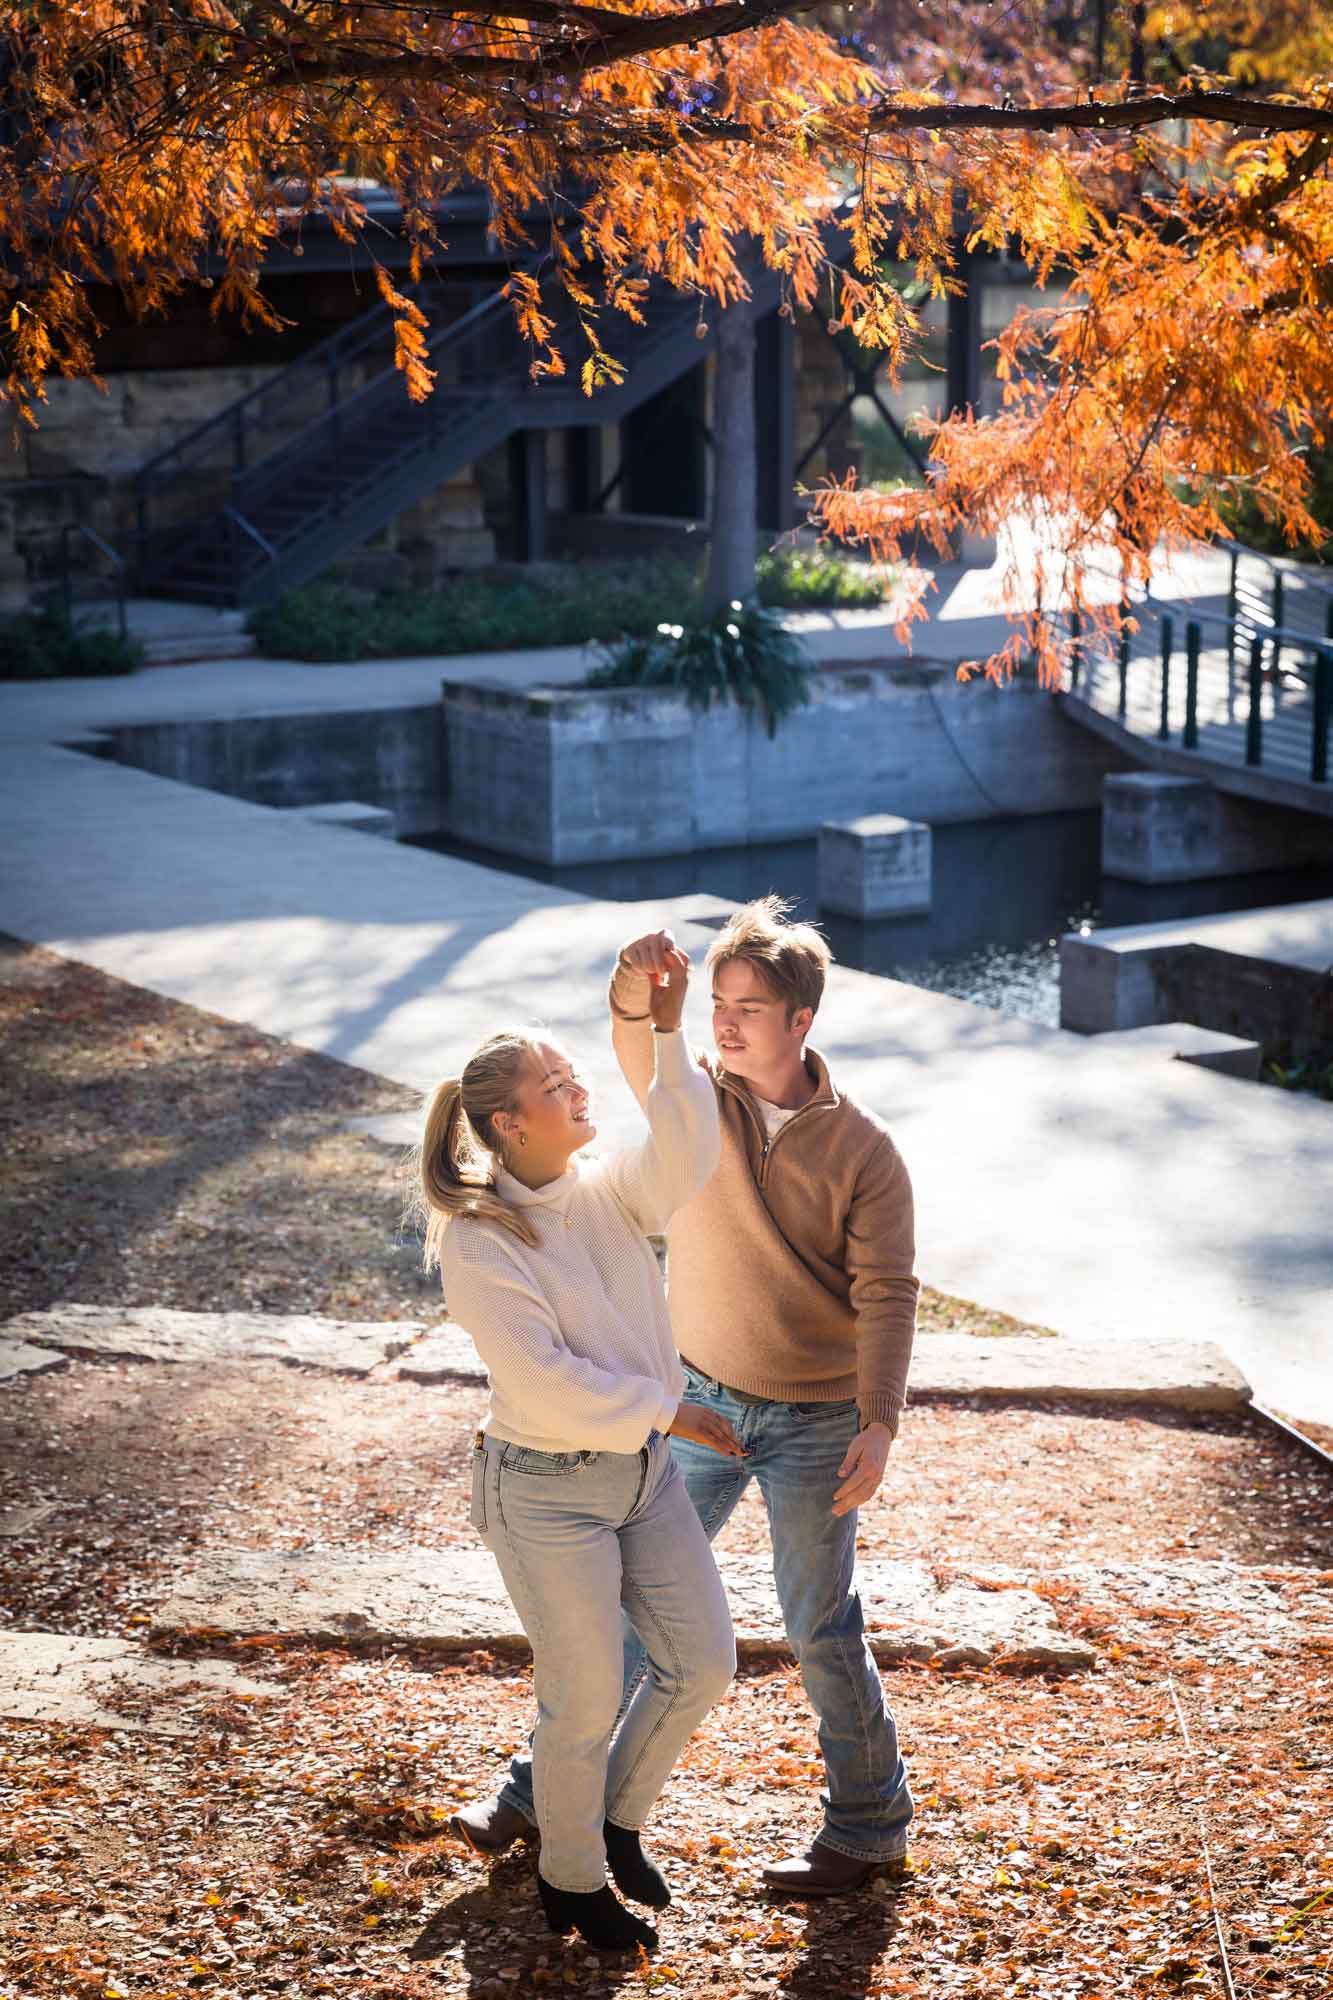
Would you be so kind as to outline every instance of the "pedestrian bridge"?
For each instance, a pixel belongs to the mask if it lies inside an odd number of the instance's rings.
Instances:
[[[1329,780],[1328,740],[1333,707],[1333,576],[1327,585],[1294,566],[1284,568],[1250,551],[1232,550],[1230,589],[1224,597],[1172,604],[1149,593],[1131,605],[1135,627],[1115,645],[1082,630],[1077,614],[1069,614],[1064,632],[1068,675],[1063,704],[1069,716],[1122,748],[1141,766],[1199,777],[1219,790],[1333,818],[1333,785]]]

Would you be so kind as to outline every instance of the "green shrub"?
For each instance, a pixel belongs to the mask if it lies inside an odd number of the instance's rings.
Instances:
[[[1280,1050],[1280,1058],[1265,1048],[1261,1074],[1262,1080],[1285,1090],[1311,1093],[1325,1101],[1333,1102],[1333,1051],[1302,1046],[1294,1049],[1288,1046]]]
[[[343,583],[315,584],[251,613],[247,624],[261,651],[271,656],[323,662],[605,643],[624,638],[653,636],[659,624],[697,617],[701,583],[699,561],[662,556],[615,563],[569,563],[528,582],[477,571],[432,592],[387,591],[373,598]],[[769,607],[865,606],[881,602],[886,590],[884,574],[835,552],[783,549],[758,558],[758,601]]]
[[[705,708],[715,701],[731,700],[763,714],[771,737],[781,719],[809,699],[810,671],[797,641],[787,632],[774,611],[753,601],[737,603],[710,619],[687,624],[662,622],[651,636],[625,640],[604,664],[586,676],[585,686],[662,688],[683,691],[694,706]]]
[[[622,636],[648,633],[693,597],[698,586],[692,567],[675,561],[616,565],[582,564],[532,582],[504,580],[482,574],[464,577],[436,592],[388,592],[372,600],[342,585],[317,585],[293,593],[251,614],[248,625],[262,651],[274,656],[323,661],[481,652],[611,641]]]
[[[789,608],[870,607],[883,602],[891,582],[886,573],[838,552],[824,549],[785,548],[762,555],[757,562],[757,598],[762,605]]]
[[[129,674],[142,666],[144,654],[139,642],[107,627],[75,627],[59,609],[49,609],[37,614],[23,614],[0,625],[0,681]]]

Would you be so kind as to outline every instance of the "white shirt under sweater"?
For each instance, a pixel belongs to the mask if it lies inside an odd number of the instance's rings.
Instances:
[[[664,1432],[674,1419],[684,1385],[656,1257],[644,1233],[661,1231],[672,1213],[694,1197],[714,1173],[721,1155],[715,1086],[694,1060],[682,1031],[653,1035],[657,1071],[646,1104],[651,1136],[642,1146],[601,1160],[574,1161],[562,1178],[534,1191],[499,1169],[496,1190],[535,1220],[541,1240],[533,1249],[493,1223],[466,1215],[451,1220],[442,1240],[441,1271],[449,1313],[471,1336],[490,1374],[491,1402],[486,1429],[497,1438],[547,1451],[590,1450],[637,1453],[653,1428]]]

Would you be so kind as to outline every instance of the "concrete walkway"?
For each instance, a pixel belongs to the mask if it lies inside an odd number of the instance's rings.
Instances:
[[[424,1090],[504,1018],[539,1017],[576,1043],[598,1087],[604,1140],[632,1138],[638,1117],[609,1060],[602,1010],[604,980],[618,945],[632,932],[671,921],[701,953],[725,907],[705,896],[642,907],[611,904],[120,768],[58,746],[111,721],[421,703],[432,698],[442,671],[439,660],[318,667],[252,661],[154,670],[126,680],[19,685],[0,689],[0,928],[122,977]],[[836,970],[816,1036],[844,1083],[889,1120],[917,1183],[922,1272],[929,1283],[1072,1335],[1112,1343],[1129,1334],[1219,1342],[1254,1385],[1258,1401],[1333,1424],[1333,1249],[1326,1192],[1333,1183],[1333,1118],[1327,1106],[1146,1055],[1139,1061],[1081,1039],[878,977]],[[449,672],[540,680],[576,663],[570,653],[450,660]],[[706,1006],[696,992],[689,1017],[697,1038],[707,1038]]]

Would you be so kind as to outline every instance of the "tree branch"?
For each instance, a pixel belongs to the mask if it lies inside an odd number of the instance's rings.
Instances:
[[[725,0],[720,4],[652,16],[616,15],[597,10],[600,21],[615,20],[616,29],[604,28],[579,40],[544,46],[540,57],[527,65],[503,64],[516,84],[585,73],[657,51],[731,37],[815,8],[821,0]],[[484,74],[495,65],[490,59],[451,52],[365,55],[354,46],[325,54],[312,44],[283,42],[280,52],[302,80],[312,82],[394,78],[410,81],[442,80],[452,74]],[[554,11],[578,24],[581,8]],[[512,11],[519,17],[541,18],[522,4]]]
[[[1152,95],[1115,102],[1033,106],[999,106],[987,104],[879,105],[871,114],[872,130],[927,129],[1065,130],[1134,129],[1176,120],[1217,122],[1243,128],[1333,133],[1333,105],[1297,105],[1248,97],[1229,91],[1194,90],[1174,95]]]
[[[1288,163],[1284,171],[1261,184],[1253,194],[1239,204],[1231,220],[1243,227],[1254,224],[1269,214],[1311,177],[1328,159],[1333,148],[1333,124],[1319,132]]]

